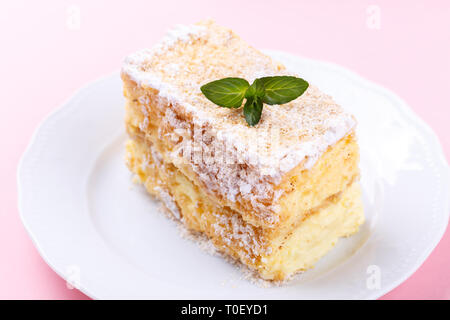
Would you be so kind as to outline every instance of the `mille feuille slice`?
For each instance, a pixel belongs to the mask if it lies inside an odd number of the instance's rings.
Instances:
[[[251,82],[256,78],[275,75],[292,75],[285,67],[250,46],[229,30],[208,21],[189,26],[181,26],[171,31],[163,41],[152,49],[140,51],[127,57],[122,69],[126,101],[126,124],[130,139],[127,146],[128,167],[138,176],[149,192],[163,201],[168,209],[190,229],[205,233],[219,249],[258,271],[263,278],[281,280],[298,271],[309,268],[332,247],[339,237],[353,234],[364,220],[359,187],[359,154],[354,132],[355,119],[345,112],[330,98],[311,85],[300,98],[283,105],[265,106],[260,122],[254,127],[248,126],[240,110],[218,107],[204,97],[200,90],[201,86],[211,81],[227,77],[241,77]]]

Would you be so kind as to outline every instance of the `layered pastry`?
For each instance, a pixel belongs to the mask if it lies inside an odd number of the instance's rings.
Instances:
[[[214,104],[203,95],[200,89],[206,83],[226,77],[240,77],[250,81],[264,76],[297,75],[249,45],[231,31],[210,21],[189,26],[180,26],[174,29],[155,47],[137,52],[126,58],[121,72],[126,100],[126,127],[129,137],[126,148],[128,167],[151,194],[160,200],[175,218],[191,230],[205,234],[219,251],[236,259],[253,270],[265,280],[283,280],[296,273],[310,268],[335,245],[338,239],[355,233],[364,220],[359,181],[359,152],[355,132],[355,119],[312,84],[301,97],[282,105],[265,105],[259,123],[253,127],[248,125],[239,109],[222,108]]]

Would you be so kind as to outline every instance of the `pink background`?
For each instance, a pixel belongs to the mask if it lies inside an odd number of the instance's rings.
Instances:
[[[285,0],[267,1],[234,0],[176,1],[167,0],[151,1],[82,1],[13,1],[0,3],[1,76],[0,81],[0,151],[0,298],[51,299],[87,299],[81,292],[67,289],[65,282],[48,267],[37,252],[22,226],[17,209],[16,170],[18,161],[39,122],[87,82],[118,69],[124,56],[140,48],[152,46],[171,25],[191,22],[210,17],[233,29],[256,47],[282,50],[303,56],[338,63],[392,90],[405,100],[438,134],[448,159],[450,158],[450,58],[450,1],[383,1],[379,0],[329,1],[289,1]],[[450,230],[446,234],[426,262],[404,283],[382,298],[388,299],[406,298],[450,299]],[[377,5],[380,11],[380,29],[368,28],[368,5]],[[80,28],[70,23],[71,4],[80,11]]]

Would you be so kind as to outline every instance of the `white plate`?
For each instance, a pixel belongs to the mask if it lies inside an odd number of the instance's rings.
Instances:
[[[312,269],[283,287],[263,288],[241,278],[241,272],[219,257],[211,256],[200,249],[196,243],[180,238],[175,222],[166,219],[157,209],[159,205],[138,186],[133,184],[123,160],[125,135],[123,122],[124,110],[121,81],[117,73],[87,85],[41,124],[20,163],[18,175],[20,213],[25,226],[43,258],[60,276],[78,285],[81,291],[94,298],[187,298],[258,299],[377,298],[401,283],[421,265],[441,238],[449,219],[449,169],[437,139],[431,130],[395,95],[338,66],[271,51],[271,55],[331,95],[357,118],[361,155],[362,182],[367,221],[356,236],[343,240]]]

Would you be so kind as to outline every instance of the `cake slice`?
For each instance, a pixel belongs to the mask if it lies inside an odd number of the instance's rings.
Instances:
[[[173,30],[154,48],[140,51],[126,58],[121,72],[126,100],[126,126],[130,139],[127,145],[127,164],[150,193],[163,201],[168,209],[190,229],[205,233],[219,250],[235,258],[256,271],[263,279],[282,280],[294,273],[309,268],[332,247],[339,237],[351,235],[364,220],[359,186],[358,147],[354,131],[356,121],[330,98],[311,85],[301,97],[283,105],[265,106],[260,122],[254,127],[248,126],[240,110],[221,108],[209,101],[200,91],[201,86],[211,81],[227,77],[240,77],[252,82],[255,78],[279,75],[296,75],[279,63],[250,46],[229,30],[209,21],[190,26],[180,26]]]

